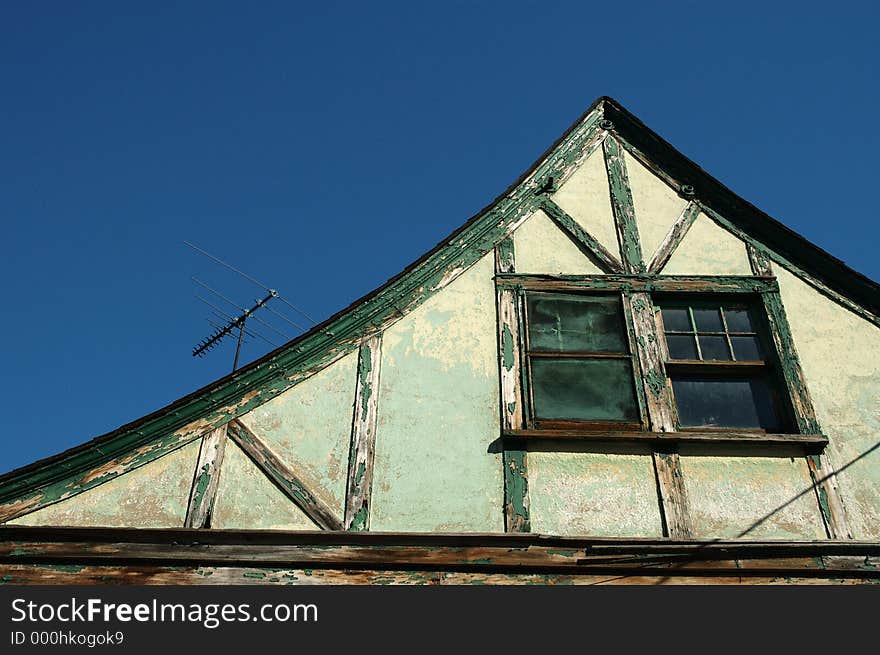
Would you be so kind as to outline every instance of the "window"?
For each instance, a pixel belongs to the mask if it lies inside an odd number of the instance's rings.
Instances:
[[[531,412],[531,422],[534,427],[577,427],[600,430],[631,430],[643,427],[635,392],[633,360],[620,294],[575,294],[528,292],[526,296],[526,361]]]
[[[660,302],[662,331],[665,337],[667,355],[666,367],[671,383],[681,429],[710,429],[729,428],[770,432],[783,432],[785,424],[777,374],[761,333],[762,317],[755,307],[743,301],[676,299]]]

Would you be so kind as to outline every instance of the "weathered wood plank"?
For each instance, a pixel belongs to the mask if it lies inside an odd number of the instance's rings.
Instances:
[[[771,337],[777,353],[783,379],[785,383],[798,430],[805,434],[821,434],[803,371],[801,366],[779,292],[768,292],[761,295]],[[852,535],[835,473],[826,454],[810,455],[806,459],[828,537],[834,539],[851,539]]]
[[[503,430],[523,428],[525,418],[523,405],[520,320],[517,305],[517,294],[514,290],[498,288],[496,294],[499,358],[499,368],[501,388],[501,421]],[[504,447],[502,461],[504,473],[504,511],[506,532],[529,532],[530,526],[527,453],[522,449]],[[508,237],[497,246],[495,251],[496,273],[512,273],[515,269],[515,255],[513,239]]]
[[[740,571],[730,570],[701,575],[688,571],[676,574],[665,572],[658,574],[630,573],[598,574],[446,572],[440,571],[384,570],[380,571],[295,568],[274,568],[195,566],[191,567],[165,566],[95,566],[12,565],[0,568],[0,573],[7,584],[26,585],[209,585],[429,585],[445,584],[460,585],[645,585],[668,584],[711,585],[849,584],[866,584],[861,577],[840,577],[830,573],[822,577],[808,577],[786,570],[780,575],[765,571],[762,575],[749,575]]]
[[[609,291],[614,290],[640,292],[660,291],[673,293],[682,292],[720,293],[752,293],[778,290],[778,285],[775,279],[755,276],[665,276],[641,275],[545,275],[498,274],[497,283],[500,287],[538,291],[575,291],[588,289]]]
[[[553,201],[549,198],[544,198],[538,206],[547,214],[560,229],[590,260],[607,273],[623,273],[624,269],[620,261],[611,253],[596,239],[578,224],[575,220]]]
[[[678,219],[674,222],[669,231],[653,255],[647,266],[648,273],[659,274],[683,239],[700,212],[700,206],[691,200],[684,209]]]
[[[623,152],[617,140],[610,134],[603,142],[603,149],[608,177],[613,214],[620,247],[622,261],[625,271],[632,273],[644,273],[646,269],[642,256],[640,241],[636,220],[633,201],[626,168]]]
[[[768,277],[773,276],[771,261],[764,251],[757,248],[751,243],[746,243],[747,252],[751,268],[755,276],[761,276]]]
[[[321,528],[327,530],[343,530],[343,524],[330,509],[309,491],[296,474],[273,453],[270,448],[242,423],[236,419],[229,424],[228,434],[266,476],[311,519]]]
[[[675,432],[677,423],[671,388],[665,370],[663,353],[652,301],[649,294],[645,292],[625,293],[625,300],[629,303],[635,335],[639,346],[637,350],[650,428],[654,432]],[[663,512],[663,523],[667,536],[674,538],[690,538],[692,531],[690,524],[687,495],[682,478],[679,456],[673,444],[666,447],[653,449],[652,456],[660,502]]]
[[[378,408],[379,385],[382,345],[382,333],[365,338],[360,348],[349,458],[346,496],[344,514],[344,526],[346,530],[369,530]]]
[[[202,437],[199,454],[191,488],[184,527],[191,528],[209,528],[219,482],[227,437],[227,426],[224,425],[213,430]]]

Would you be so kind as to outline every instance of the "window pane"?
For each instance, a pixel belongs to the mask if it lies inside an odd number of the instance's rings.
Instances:
[[[720,379],[694,377],[673,378],[672,383],[681,425],[687,427],[763,428],[768,431],[778,431],[781,425],[774,411],[770,390],[762,378],[738,378]]]
[[[662,317],[664,326],[664,330],[669,331],[692,332],[693,330],[687,308],[662,308]]]
[[[698,358],[695,341],[695,337],[691,335],[666,335],[667,343],[670,359],[685,360],[697,360]]]
[[[729,332],[756,332],[747,309],[725,309],[724,311],[728,329]]]
[[[549,420],[588,420],[607,421],[622,420],[639,421],[633,390],[633,377],[630,359],[566,359],[536,358],[531,360],[531,379],[535,418]]]
[[[699,338],[700,350],[704,361],[726,361],[730,360],[730,356],[726,338],[722,336],[701,336]]]
[[[763,360],[762,354],[757,336],[731,336],[731,343],[733,347],[734,353],[738,361],[752,361]]]
[[[615,296],[565,296],[545,294],[528,295],[529,346],[532,351],[545,352],[605,352],[622,353],[627,352],[626,337],[619,298]]]
[[[696,326],[698,332],[724,332],[723,324],[721,318],[719,310],[714,308],[710,309],[693,308],[694,319]]]

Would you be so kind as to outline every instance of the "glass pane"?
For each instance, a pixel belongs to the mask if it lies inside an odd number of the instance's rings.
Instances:
[[[693,330],[687,308],[662,308],[662,317],[664,326],[664,330],[669,331],[692,332]]]
[[[755,332],[755,330],[749,313],[747,309],[729,309],[725,308],[724,312],[729,332]]]
[[[536,358],[531,360],[531,379],[535,418],[549,420],[622,420],[639,421],[633,390],[633,376],[629,359],[566,359]]]
[[[768,431],[779,431],[780,423],[774,411],[770,389],[763,378],[746,378],[720,379],[693,377],[672,378],[672,383],[681,425],[687,427],[763,428]]]
[[[761,349],[757,337],[753,336],[731,336],[731,342],[737,361],[752,361],[763,360]]]
[[[565,296],[546,294],[528,295],[528,310],[530,350],[540,352],[604,352],[627,353],[626,338],[619,300],[616,296]]]
[[[726,338],[722,336],[704,336],[700,335],[699,342],[703,361],[730,361],[730,357],[729,350]]]
[[[693,308],[694,320],[698,332],[724,332],[723,324],[719,310],[714,308],[710,309]]]
[[[666,335],[667,343],[670,359],[683,360],[697,360],[698,358],[695,341],[695,337],[691,335]]]

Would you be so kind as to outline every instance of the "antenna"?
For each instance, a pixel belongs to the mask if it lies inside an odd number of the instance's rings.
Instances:
[[[224,302],[236,308],[241,313],[233,317],[205,299],[197,295],[195,297],[213,309],[216,316],[224,320],[223,325],[209,320],[214,330],[209,336],[201,340],[192,350],[193,357],[202,357],[227,337],[237,332],[237,341],[232,371],[237,370],[241,349],[245,335],[258,337],[273,346],[277,345],[254,330],[248,323],[250,318],[287,339],[291,338],[288,334],[254,315],[257,310],[264,307],[273,314],[300,330],[306,329],[280,312],[267,306],[268,302],[274,298],[290,307],[312,322],[316,323],[308,314],[280,296],[276,290],[267,286],[228,263],[189,242],[184,241],[185,245],[241,276],[250,282],[266,291],[268,295],[256,301],[254,305],[246,309],[193,275],[191,280]]]

